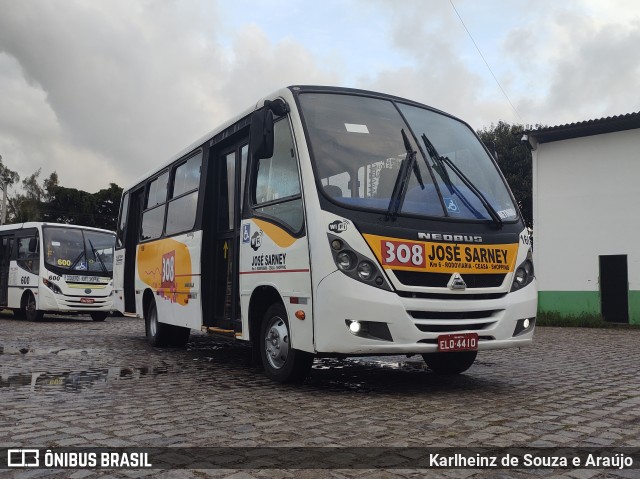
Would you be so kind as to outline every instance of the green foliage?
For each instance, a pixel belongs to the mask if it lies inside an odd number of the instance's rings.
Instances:
[[[0,181],[7,186],[12,186],[19,181],[20,177],[19,177],[18,173],[8,168],[4,165],[2,161],[2,157],[0,155]]]
[[[497,161],[515,197],[526,224],[530,229],[533,225],[532,194],[532,155],[528,148],[519,142],[524,131],[532,129],[532,127],[519,124],[510,125],[501,121],[496,125],[492,125],[477,132],[479,137],[488,147],[491,152],[497,152]]]
[[[100,190],[96,193],[90,193],[86,191],[60,186],[58,174],[54,172],[40,184],[38,180],[42,169],[38,170],[22,181],[23,192],[8,198],[9,223],[18,223],[32,221],[43,221],[96,227],[111,230],[116,230],[117,218],[122,190],[118,185],[111,182],[109,188]]]
[[[555,311],[539,312],[536,321],[536,326],[570,327],[597,328],[628,328],[635,329],[639,326],[619,323],[611,323],[604,320],[601,315],[583,313],[579,315],[565,315]]]

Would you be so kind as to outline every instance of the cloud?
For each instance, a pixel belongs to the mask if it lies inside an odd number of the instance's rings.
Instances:
[[[640,110],[636,91],[639,79],[640,6],[633,0],[522,0],[518,2],[454,0],[455,4],[502,85],[524,120],[516,115],[485,66],[448,1],[390,0],[290,4],[285,2],[251,8],[252,3],[106,0],[53,2],[46,0],[0,0],[0,153],[5,164],[25,176],[42,166],[44,175],[57,169],[62,185],[95,191],[113,182],[125,186],[207,132],[281,86],[300,83],[345,85],[397,94],[451,112],[478,128],[500,121],[554,124]]]
[[[336,82],[337,76],[328,68],[319,66],[311,54],[290,38],[273,44],[256,24],[239,29],[226,46],[218,37],[223,18],[215,3],[144,2],[133,5],[125,1],[94,2],[72,1],[58,3],[45,1],[13,2],[1,1],[3,14],[0,18],[0,57],[5,65],[2,80],[13,85],[16,101],[28,103],[28,109],[17,105],[0,113],[0,123],[13,122],[12,142],[19,144],[4,155],[7,166],[20,169],[23,176],[42,166],[44,175],[56,168],[62,185],[94,190],[105,187],[111,181],[126,185],[225,120],[251,105],[258,97],[287,84],[299,82]],[[48,135],[33,134],[43,128]]]

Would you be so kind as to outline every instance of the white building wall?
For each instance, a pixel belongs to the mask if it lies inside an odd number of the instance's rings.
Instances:
[[[539,144],[533,152],[534,255],[539,291],[598,291],[599,255],[626,254],[628,262],[629,290],[640,291],[640,129],[624,131]]]

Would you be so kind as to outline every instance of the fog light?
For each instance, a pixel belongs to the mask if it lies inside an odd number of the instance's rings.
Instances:
[[[357,321],[353,321],[349,324],[349,328],[352,333],[356,334],[360,332],[361,328],[361,324]]]
[[[528,329],[530,325],[530,321],[529,319],[525,319],[523,322],[523,325],[524,329]]]
[[[336,239],[335,238],[332,242],[331,240],[331,247],[335,250],[340,250],[342,247],[342,243],[340,240]]]

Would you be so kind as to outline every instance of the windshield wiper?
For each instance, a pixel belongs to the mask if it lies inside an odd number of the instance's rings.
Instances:
[[[108,274],[108,271],[103,261],[97,252],[97,251],[94,247],[91,240],[87,239],[88,242],[91,247],[94,257],[97,258],[100,264],[103,271],[103,273]]]
[[[502,228],[503,222],[498,213],[484,195],[462,171],[447,157],[440,156],[434,146],[424,133],[422,138],[430,157],[438,165],[434,165],[434,169],[438,172],[449,189],[450,193],[456,193],[463,201],[468,208],[477,216],[477,212],[454,185],[446,169],[447,166],[458,176],[467,187],[480,201],[485,208],[497,228]]]
[[[413,171],[422,189],[424,189],[424,185],[420,171],[416,161],[417,153],[412,148],[404,129],[400,129],[406,151],[406,155],[401,164],[394,186],[387,212],[387,217],[394,220],[400,209],[407,191],[409,175]]]

